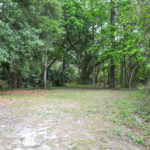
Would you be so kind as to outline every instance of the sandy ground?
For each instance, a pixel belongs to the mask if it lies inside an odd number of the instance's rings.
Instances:
[[[121,97],[117,90],[110,93],[110,91],[91,91],[69,90],[53,90],[51,91],[12,91],[1,93],[0,100],[0,150],[145,150],[147,149],[140,145],[138,145],[128,141],[127,137],[122,134],[122,136],[118,136],[112,133],[112,131],[120,127],[106,118],[108,110],[106,112],[106,105],[103,100],[112,100],[114,95],[119,98]],[[86,100],[87,98],[90,102],[90,105]],[[82,96],[79,99],[80,93]],[[74,100],[79,98],[76,102]],[[112,98],[110,95],[113,93]]]

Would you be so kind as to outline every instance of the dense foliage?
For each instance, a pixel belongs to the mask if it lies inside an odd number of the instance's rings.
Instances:
[[[0,72],[1,88],[15,88],[44,87],[46,88],[52,85],[60,86],[64,85],[64,83],[76,80],[76,81],[84,83],[93,83],[93,87],[95,87],[97,83],[103,83],[104,87],[114,88],[117,86],[135,86],[140,83],[144,84],[148,82],[149,77],[150,59],[150,4],[149,0],[94,0],[84,0],[80,1],[76,0],[42,0],[38,1],[22,0],[1,0],[0,5]]]

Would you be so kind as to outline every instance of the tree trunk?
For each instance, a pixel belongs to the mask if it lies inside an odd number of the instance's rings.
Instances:
[[[115,71],[114,58],[111,58],[110,63],[110,76],[109,81],[110,79],[109,83],[109,87],[111,88],[115,88]],[[114,2],[115,1],[111,0],[111,5],[112,5],[110,17],[110,24],[113,25],[114,25],[115,13],[115,11],[113,7],[114,6]],[[112,29],[111,33],[112,32],[111,38],[112,42],[112,48],[115,49],[114,37],[115,39],[113,32],[114,32]]]
[[[92,69],[94,68],[91,67],[89,68],[85,66],[81,66],[83,67],[79,69],[81,69],[81,78],[84,82],[85,81],[89,80],[89,77],[92,73]]]
[[[124,86],[128,86],[127,73],[126,62],[126,58],[124,54],[124,61],[123,65],[124,69]]]
[[[62,86],[63,86],[65,82],[64,79],[66,66],[65,60],[65,56],[63,56],[63,60],[62,69]]]
[[[48,49],[49,45],[48,47],[49,39],[49,35],[47,35],[46,42],[45,56],[44,61],[44,74],[43,78],[44,82],[44,88],[47,88],[47,74],[48,60]]]
[[[95,88],[96,86],[96,65],[94,64],[96,64],[95,60],[96,52],[93,52],[93,73],[92,78],[93,82],[92,87]],[[92,41],[94,45],[95,37],[95,25],[93,21],[92,26]],[[94,10],[94,0],[92,0],[92,17],[94,14],[93,15]]]
[[[124,67],[124,63],[125,62],[121,61],[120,66],[120,85],[123,85],[123,79]]]
[[[103,80],[104,88],[106,88],[106,79],[105,70],[104,66],[105,67],[103,62]]]
[[[97,68],[96,75],[95,82],[97,85],[98,80],[98,76],[100,71],[100,66],[98,66]]]
[[[139,68],[138,66],[135,70],[134,77],[134,84],[136,87],[137,83],[137,76]]]
[[[13,78],[12,83],[12,88],[15,89],[19,86],[17,85],[18,83],[18,76],[17,72],[13,72],[12,75],[12,80]]]
[[[108,83],[107,83],[109,86],[110,82],[110,71],[108,69],[108,73],[107,77]]]
[[[115,88],[115,72],[114,59],[111,59],[110,62],[111,67],[110,65],[110,70],[109,83],[109,87],[111,88]]]
[[[93,74],[92,79],[93,77],[93,82],[92,87],[95,88],[96,86],[96,81],[95,83],[96,79],[95,81],[96,77],[96,68],[94,63],[93,68]]]
[[[45,52],[45,56],[44,69],[44,88],[47,88],[47,52]]]
[[[132,56],[129,56],[129,75],[128,80],[129,82],[132,74]],[[131,86],[132,86],[132,85],[131,84]]]

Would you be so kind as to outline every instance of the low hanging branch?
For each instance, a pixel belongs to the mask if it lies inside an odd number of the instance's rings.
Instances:
[[[54,60],[49,63],[47,67],[50,68],[57,60],[57,58],[54,59]]]
[[[132,78],[135,71],[142,62],[138,62],[136,66],[133,68],[130,78],[129,82],[129,86],[130,96],[131,94],[131,90]]]

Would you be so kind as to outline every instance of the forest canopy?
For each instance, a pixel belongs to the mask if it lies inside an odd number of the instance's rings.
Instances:
[[[42,87],[46,88],[52,86],[63,86],[65,83],[75,81],[81,84],[93,84],[94,88],[97,83],[101,83],[104,87],[114,88],[118,86],[126,87],[130,86],[134,86],[147,83],[149,79],[150,59],[150,0],[62,0],[25,0],[1,0],[0,5],[0,74],[1,88],[17,88]]]

